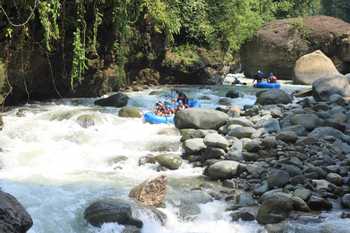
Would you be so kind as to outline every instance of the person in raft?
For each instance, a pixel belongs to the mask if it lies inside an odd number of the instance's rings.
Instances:
[[[254,78],[253,83],[254,84],[262,82],[266,77],[265,73],[260,70],[258,70]]]
[[[272,73],[270,73],[268,80],[269,83],[277,83],[278,80],[276,76]]]
[[[170,108],[169,108],[163,103],[159,101],[159,102],[156,103],[155,114],[159,116],[168,116],[174,114],[174,110]]]
[[[176,101],[180,106],[181,104],[184,105],[187,109],[188,107],[188,102],[189,102],[187,97],[182,91],[176,90],[177,98],[176,97]]]

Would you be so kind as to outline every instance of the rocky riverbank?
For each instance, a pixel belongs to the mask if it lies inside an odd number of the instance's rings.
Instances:
[[[294,219],[313,218],[317,218],[319,212],[342,208],[343,212],[340,217],[348,217],[350,182],[349,172],[350,166],[350,143],[349,128],[350,101],[340,97],[333,97],[328,101],[315,101],[312,97],[296,100],[292,104],[292,97],[281,91],[269,91],[257,94],[257,102],[262,105],[246,106],[239,116],[231,117],[224,113],[213,110],[186,110],[177,114],[176,126],[180,129],[184,149],[183,158],[191,162],[195,166],[206,167],[204,175],[213,180],[220,180],[225,187],[232,188],[232,193],[223,196],[231,204],[232,218],[235,222],[239,219],[246,221],[256,220],[262,224],[278,224],[281,233],[286,226],[280,223],[286,220],[292,215]],[[267,225],[268,230],[277,226]]]

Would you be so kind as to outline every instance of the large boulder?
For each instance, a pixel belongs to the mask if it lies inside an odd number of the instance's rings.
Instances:
[[[129,98],[128,96],[122,93],[116,93],[116,94],[109,96],[110,97],[100,99],[95,101],[95,105],[102,106],[116,107],[118,108],[126,106],[128,102]]]
[[[238,175],[240,163],[233,161],[219,161],[209,166],[207,170],[205,172],[207,176],[208,176],[212,179],[228,179],[236,177]]]
[[[257,93],[257,99],[256,104],[265,105],[284,104],[288,104],[292,103],[292,98],[290,95],[283,91],[278,89],[271,89],[273,90],[262,91]]]
[[[190,128],[201,129],[218,129],[220,126],[224,125],[229,118],[229,116],[225,113],[216,110],[208,109],[197,109],[193,108],[191,109],[187,109],[180,111],[177,112],[175,116],[175,126],[180,129]]]
[[[129,197],[135,198],[138,201],[142,203],[147,206],[159,206],[164,203],[163,202],[165,198],[167,190],[167,177],[165,176],[159,176],[159,177],[152,179],[147,180],[133,188],[129,193]]]
[[[347,68],[346,63],[349,62],[349,40],[350,24],[336,18],[324,16],[312,16],[303,18],[294,18],[271,21],[258,30],[255,36],[244,44],[240,51],[241,62],[243,71],[248,77],[252,77],[259,70],[263,70],[268,72],[272,72],[281,79],[292,80],[294,75],[294,66],[296,61],[302,56],[317,50],[321,50],[334,61],[339,71],[343,73]]]
[[[198,154],[207,147],[206,146],[204,143],[204,140],[201,138],[192,138],[194,139],[190,139],[186,140],[183,144],[183,147],[186,153],[191,154]]]
[[[293,199],[288,195],[283,193],[278,192],[274,193],[273,193],[267,197],[263,198],[263,202],[258,211],[257,217],[257,221],[261,224],[273,224],[281,222],[286,219],[287,219],[290,213],[294,208],[294,206],[293,208],[294,203]]]
[[[303,56],[297,60],[294,70],[294,83],[297,84],[310,85],[316,80],[335,76],[340,74],[334,64],[332,60],[325,55],[322,51],[318,50],[314,52]]]
[[[330,77],[322,79],[320,79],[316,81],[312,84],[313,96],[317,101],[329,101],[331,96],[334,95],[339,95],[343,97],[350,97],[350,82],[345,76],[341,75],[337,75],[337,76]]]
[[[132,210],[131,205],[127,202],[123,200],[117,199],[109,199],[105,200],[97,201],[93,203],[85,210],[84,214],[84,218],[92,225],[98,227],[106,223],[117,223],[121,225],[128,225],[135,226],[139,228],[143,227],[143,223],[141,220],[137,219],[132,216]]]
[[[31,217],[20,203],[16,199],[16,198],[9,194],[4,192],[0,191],[0,233],[25,233],[30,229],[33,224],[32,218]]]
[[[320,126],[321,126],[322,122],[320,118],[317,115],[309,113],[307,114],[297,114],[292,116],[290,120],[293,125],[297,125],[301,126],[310,131]]]

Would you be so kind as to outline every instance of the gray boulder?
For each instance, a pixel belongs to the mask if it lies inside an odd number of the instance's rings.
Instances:
[[[277,135],[276,138],[277,139],[287,143],[295,143],[297,141],[298,137],[296,133],[292,131],[283,131]]]
[[[230,90],[226,93],[226,97],[231,98],[239,98],[241,96],[239,92],[240,91],[234,90],[236,89],[232,89]]]
[[[183,147],[186,153],[189,154],[198,154],[207,147],[206,146],[204,143],[204,140],[201,138],[192,138],[194,139],[189,139],[184,142]]]
[[[84,217],[90,224],[94,226],[99,227],[105,223],[117,223],[123,225],[128,225],[135,226],[142,229],[143,223],[141,220],[137,219],[132,216],[132,212],[131,205],[127,202],[122,200],[116,199],[108,199],[94,202],[86,209],[84,213]]]
[[[308,136],[316,139],[320,139],[331,136],[340,140],[350,143],[350,136],[345,135],[340,131],[336,129],[329,127],[321,127],[314,129]]]
[[[4,192],[0,191],[0,233],[25,233],[30,229],[33,224],[32,218],[31,217],[20,203],[16,199],[16,198],[9,194]]]
[[[240,163],[233,161],[220,161],[218,162],[217,162],[208,167],[206,174],[208,176],[212,179],[228,179],[236,177],[238,175]]]
[[[208,159],[222,159],[226,157],[226,153],[225,153],[224,149],[215,147],[209,147],[205,149],[202,154],[202,157],[207,160]]]
[[[227,139],[221,135],[217,134],[208,134],[204,139],[204,144],[209,147],[218,147],[223,149],[227,149],[229,145],[229,143]]]
[[[273,89],[271,90],[259,92],[257,94],[257,99],[256,104],[265,105],[284,104],[288,104],[292,103],[292,98],[290,95],[283,91],[278,89]]]
[[[217,129],[221,126],[225,124],[229,118],[229,116],[225,113],[218,111],[210,109],[197,109],[193,108],[191,109],[187,109],[180,111],[178,111],[175,115],[175,126],[180,129],[190,128],[199,129]]]
[[[336,75],[336,76],[325,79],[320,79],[316,81],[312,84],[314,98],[318,101],[328,101],[332,95],[337,94],[343,97],[350,97],[350,84],[349,80],[342,75]]]
[[[269,118],[271,119],[263,119],[256,123],[255,127],[258,128],[262,128],[268,133],[276,133],[280,132],[281,128],[280,129],[280,124],[278,120],[273,118]]]
[[[227,123],[227,125],[239,125],[245,127],[254,127],[254,124],[249,120],[243,117],[239,117],[235,118],[230,118]]]
[[[280,188],[286,185],[289,181],[289,179],[290,177],[288,172],[281,170],[273,170],[269,175],[267,179],[268,185],[270,188],[274,188],[275,187]]]
[[[310,131],[320,126],[321,126],[322,122],[320,118],[317,115],[313,114],[297,114],[293,116],[292,116],[290,120],[293,125],[299,125]]]
[[[126,95],[122,93],[119,93],[112,95],[106,98],[103,98],[95,101],[95,105],[104,106],[116,107],[118,108],[126,106],[128,103],[129,97]]]
[[[330,203],[327,199],[313,195],[309,198],[309,199],[307,203],[310,208],[311,209],[317,211],[327,210],[331,210],[332,208],[332,203]]]
[[[350,194],[346,194],[342,197],[341,201],[342,207],[345,208],[350,209]]]
[[[263,202],[258,211],[257,217],[257,221],[261,224],[273,224],[281,222],[286,219],[287,219],[290,213],[294,208],[293,207],[293,201],[291,197],[287,195],[283,195],[279,193],[275,193],[269,197],[264,199]]]
[[[252,138],[256,131],[254,128],[248,127],[233,127],[228,133],[229,136],[232,136],[240,139],[243,138]]]

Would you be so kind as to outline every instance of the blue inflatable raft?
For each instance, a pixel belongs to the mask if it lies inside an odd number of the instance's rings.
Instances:
[[[174,122],[174,115],[168,116],[159,116],[152,112],[146,112],[144,115],[144,121],[153,124],[173,124]],[[188,103],[190,108],[198,108],[201,106],[199,100],[193,99],[189,99]]]
[[[279,89],[281,88],[281,84],[279,83],[274,83],[264,82],[261,82],[257,83],[253,86],[256,88],[266,88],[275,89]]]

